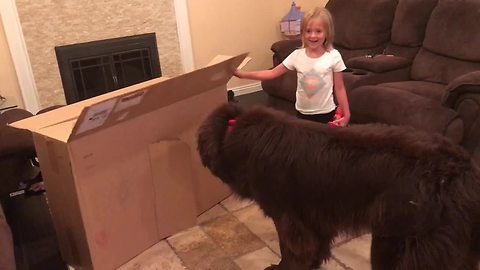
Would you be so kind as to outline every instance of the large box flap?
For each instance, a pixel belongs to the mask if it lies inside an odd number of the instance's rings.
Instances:
[[[160,77],[134,85],[117,90],[84,100],[50,111],[9,124],[11,126],[16,128],[25,129],[35,132],[40,129],[68,121],[76,120],[84,108],[91,105],[113,97],[123,95],[130,92],[135,91],[140,87],[147,87],[168,79],[164,77]]]
[[[223,55],[218,55],[214,57],[206,66],[209,66],[214,65],[227,60],[231,58],[231,56]],[[253,58],[249,57],[245,57],[243,61],[237,66],[237,69],[241,69]]]
[[[161,78],[148,81],[63,107],[46,113],[35,116],[10,124],[14,127],[33,131],[54,139],[66,142],[98,131],[169,105],[192,96],[203,93],[228,82],[234,71],[248,55],[245,53],[237,56],[222,56],[215,59],[216,64],[212,64],[204,68],[169,79]],[[76,119],[75,123],[72,127],[71,121]],[[62,128],[52,127],[60,124]],[[66,125],[61,123],[68,122]]]
[[[62,122],[44,127],[45,128],[37,129],[35,132],[38,134],[49,137],[62,142],[67,142],[73,128],[76,122],[76,121],[75,117],[74,119],[66,120]]]

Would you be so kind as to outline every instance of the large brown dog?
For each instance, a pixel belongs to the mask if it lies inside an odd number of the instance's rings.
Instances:
[[[259,108],[246,112],[235,104],[227,104],[215,110],[200,127],[198,137],[198,149],[204,165],[223,181],[228,184],[235,193],[244,198],[253,199],[274,222],[279,236],[282,260],[278,266],[274,265],[266,269],[308,270],[329,259],[332,241],[339,233],[356,234],[366,231],[372,232],[371,261],[373,270],[443,270],[477,269],[479,255],[478,236],[478,225],[480,209],[480,173],[463,149],[440,136],[419,132],[409,128],[374,125],[355,125],[344,129],[297,119],[283,113],[264,108]],[[236,119],[236,123],[230,131],[228,119]]]

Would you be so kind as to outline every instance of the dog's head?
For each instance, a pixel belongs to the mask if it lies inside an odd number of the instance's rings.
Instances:
[[[227,103],[214,110],[203,122],[198,131],[197,142],[197,149],[200,155],[202,163],[207,168],[216,176],[229,185],[233,181],[232,176],[232,171],[229,158],[224,151],[224,145],[227,137],[234,127],[234,123],[237,118],[244,114],[243,108],[233,103]]]
[[[197,139],[198,149],[203,165],[230,187],[237,194],[245,198],[251,198],[251,186],[258,174],[251,175],[253,171],[266,171],[262,166],[273,163],[272,167],[287,165],[295,155],[290,155],[293,145],[282,143],[284,139],[291,136],[284,136],[284,131],[292,128],[283,119],[296,119],[286,114],[262,107],[258,107],[247,112],[235,104],[230,103],[221,106],[212,112],[200,126]],[[261,161],[267,160],[267,163]]]

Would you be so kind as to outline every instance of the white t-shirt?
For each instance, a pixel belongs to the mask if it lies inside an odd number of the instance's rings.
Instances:
[[[313,58],[307,56],[305,47],[294,51],[283,61],[283,65],[288,69],[297,71],[297,81],[296,102],[295,104],[296,110],[303,114],[318,114],[329,113],[335,109],[335,105],[333,95],[333,72],[342,72],[346,67],[339,52],[335,48],[325,52],[321,57]]]

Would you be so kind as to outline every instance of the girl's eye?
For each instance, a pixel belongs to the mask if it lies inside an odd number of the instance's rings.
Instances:
[[[323,33],[323,31],[322,30],[318,30],[306,29],[306,31],[304,32],[309,33]]]

